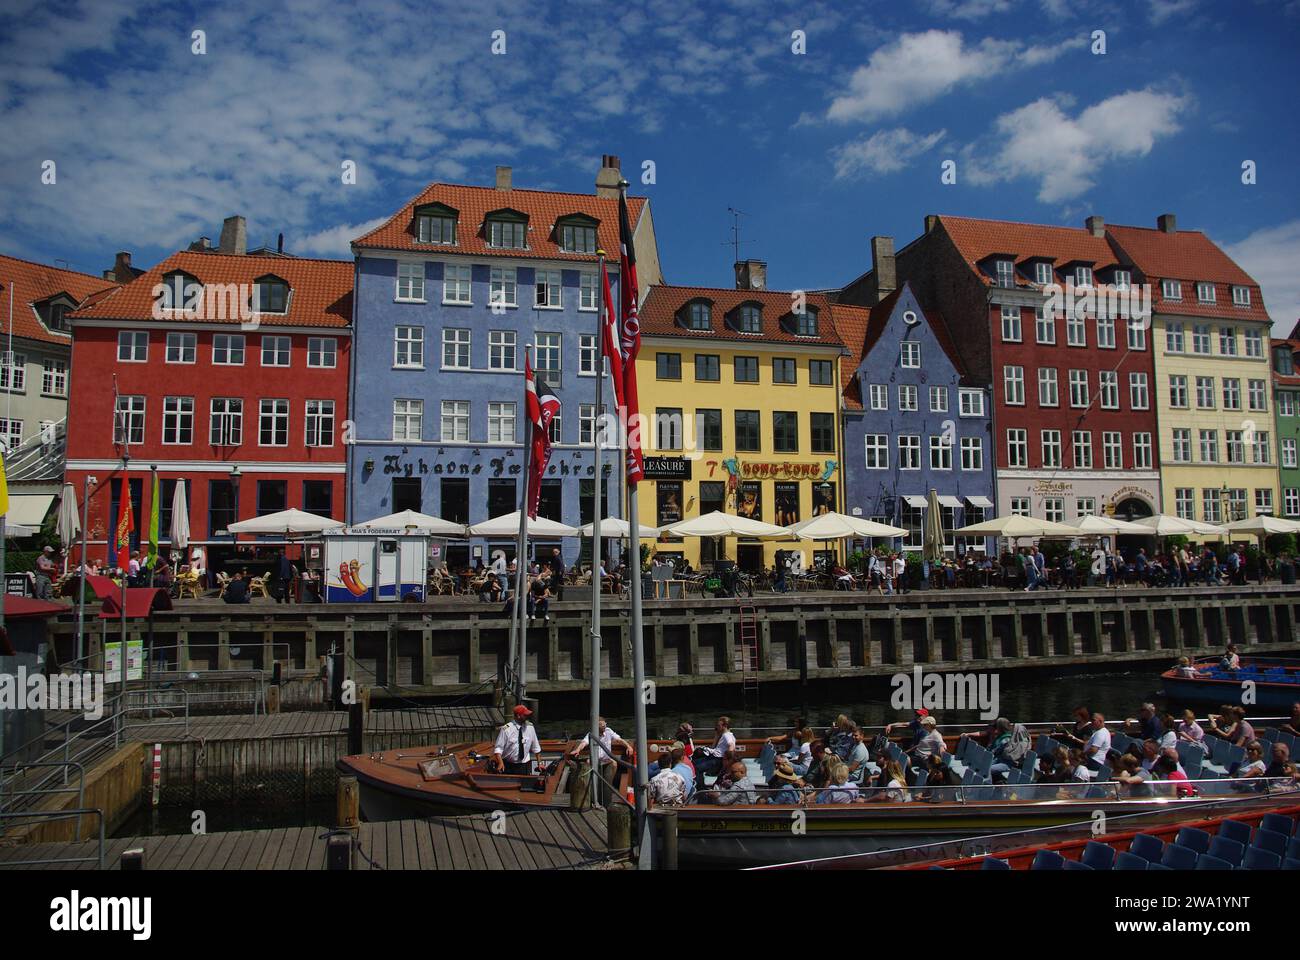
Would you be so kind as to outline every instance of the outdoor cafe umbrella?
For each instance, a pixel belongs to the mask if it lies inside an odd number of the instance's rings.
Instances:
[[[892,538],[906,535],[907,530],[835,512],[831,512],[810,518],[788,526],[784,529],[792,536],[806,540],[827,540],[857,537]]]
[[[1159,514],[1133,521],[1135,525],[1145,528],[1147,534],[1162,537],[1177,535],[1204,535],[1215,536],[1223,534],[1222,528],[1214,525],[1164,514]]]
[[[514,512],[471,525],[468,529],[470,535],[489,538],[513,536],[517,537],[520,531],[521,511]],[[544,538],[556,538],[577,536],[579,532],[578,528],[540,517],[529,518],[527,522],[527,533],[529,537]]]
[[[750,537],[773,537],[784,536],[787,532],[785,528],[760,521],[718,511],[713,511],[700,516],[665,526],[662,530],[674,536],[711,537],[733,536]]]
[[[926,561],[932,563],[940,561],[944,558],[944,537],[942,525],[942,517],[936,489],[931,489],[928,496],[923,531],[923,556]]]
[[[66,574],[71,547],[80,532],[80,525],[74,487],[69,483],[64,483],[57,518],[57,533],[63,546],[64,562],[64,571]]]
[[[286,536],[314,534],[342,527],[340,521],[292,508],[285,510],[229,524],[227,530],[233,534],[256,534],[267,535],[280,534]]]
[[[172,549],[183,553],[187,549],[190,539],[190,530],[184,482],[177,482],[175,486],[172,509],[170,536],[172,543]]]
[[[465,525],[408,509],[403,511],[369,520],[354,526],[355,530],[378,529],[395,529],[410,530],[438,537],[451,537],[462,538],[466,536],[466,529]]]
[[[1068,526],[1073,527],[1079,535],[1097,535],[1112,536],[1118,534],[1128,534],[1150,536],[1151,530],[1136,523],[1113,517],[1089,514],[1064,522]]]
[[[601,539],[612,538],[625,539],[629,537],[630,524],[622,518],[602,517],[601,522]],[[656,528],[638,524],[640,537],[653,540],[658,537],[660,531]],[[591,538],[594,531],[594,522],[582,526],[579,531],[582,537]],[[530,521],[530,528],[534,521]]]
[[[996,536],[1011,539],[1027,537],[1078,536],[1077,530],[1062,523],[1018,515],[1006,515],[986,521],[956,529],[954,534],[969,535]]]
[[[1222,525],[1221,528],[1224,532],[1256,536],[1260,538],[1275,534],[1292,533],[1300,532],[1300,522],[1266,515],[1257,516],[1233,521]]]

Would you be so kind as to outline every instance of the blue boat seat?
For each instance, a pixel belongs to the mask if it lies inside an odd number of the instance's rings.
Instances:
[[[1279,859],[1287,854],[1288,836],[1272,830],[1261,828],[1255,831],[1251,847],[1261,849],[1277,855]]]
[[[1059,852],[1040,848],[1036,853],[1030,868],[1032,870],[1059,870],[1064,869],[1065,859]]]
[[[1140,856],[1151,862],[1159,861],[1165,845],[1159,838],[1146,834],[1136,834],[1130,842],[1129,852],[1135,855]]]
[[[1276,854],[1261,848],[1248,847],[1240,869],[1251,870],[1279,870],[1281,866],[1281,858]]]
[[[1221,821],[1217,836],[1225,837],[1236,841],[1244,846],[1249,845],[1252,832],[1250,825],[1231,819]]]
[[[1296,836],[1289,839],[1288,844],[1287,853],[1287,857],[1300,858],[1300,836]]]
[[[1010,870],[1011,868],[1007,861],[992,857],[985,857],[981,865],[981,870]]]
[[[1283,861],[1282,868],[1284,870],[1300,870],[1300,859],[1290,857]]]
[[[1193,850],[1199,854],[1207,853],[1212,836],[1206,831],[1190,827],[1181,827],[1175,839],[1176,844]]]
[[[1262,817],[1259,825],[1262,829],[1274,831],[1290,837],[1295,830],[1295,822],[1291,817],[1281,814],[1269,813]]]
[[[1233,869],[1233,865],[1227,861],[1208,854],[1204,854],[1197,858],[1195,870],[1199,871],[1209,870],[1220,871]]]
[[[1146,870],[1149,864],[1146,859],[1127,852],[1120,852],[1116,858],[1114,870]]]
[[[1160,863],[1152,862],[1148,864],[1147,870],[1170,870],[1175,869]]]
[[[1182,870],[1194,870],[1199,855],[1196,850],[1174,843],[1166,845],[1163,851],[1160,862],[1171,869]]]
[[[1081,856],[1081,861],[1095,870],[1109,870],[1113,868],[1116,857],[1116,851],[1111,847],[1105,844],[1090,840],[1086,845]]]
[[[1076,870],[1091,871],[1094,869],[1085,863],[1078,861],[1066,859],[1063,866],[1063,870]]]
[[[1211,857],[1224,860],[1234,867],[1241,864],[1246,845],[1221,834],[1212,838],[1207,853]]]

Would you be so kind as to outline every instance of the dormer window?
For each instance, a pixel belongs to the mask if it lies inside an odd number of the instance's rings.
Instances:
[[[158,309],[166,311],[173,310],[185,310],[189,304],[196,309],[202,309],[204,296],[202,284],[196,277],[182,271],[174,271],[162,277],[162,292],[158,298]],[[195,301],[191,304],[186,303],[191,300]]]
[[[745,303],[736,308],[732,315],[732,324],[738,332],[748,334],[760,334],[762,330],[762,314],[760,305],[753,303]]]
[[[485,235],[490,247],[501,249],[527,249],[527,218],[522,214],[512,211],[490,214],[486,220]]]
[[[556,239],[563,251],[569,253],[594,254],[598,248],[597,239],[597,231],[598,221],[585,215],[565,218],[559,221],[556,228]]]
[[[256,280],[257,289],[253,312],[262,313],[287,314],[287,304],[289,296],[289,286],[285,281],[273,276],[267,276]]]
[[[62,303],[53,303],[49,305],[48,321],[47,326],[52,330],[63,332],[67,332],[70,328],[66,318],[67,305]]]
[[[817,316],[816,311],[809,310],[804,312],[792,314],[792,321],[795,335],[805,337],[818,337]]]
[[[1000,259],[995,261],[995,270],[996,282],[999,287],[1005,287],[1009,288],[1015,286],[1015,269],[1013,260]]]
[[[1074,276],[1074,285],[1077,287],[1091,287],[1093,283],[1093,272],[1091,267],[1083,265],[1079,265],[1075,267]]]
[[[711,304],[706,301],[695,301],[687,305],[684,318],[687,329],[699,331],[708,331],[712,330],[711,317]]]
[[[1115,289],[1120,290],[1128,290],[1131,285],[1131,271],[1120,269],[1116,269],[1113,273],[1112,284]]]
[[[1235,306],[1249,307],[1251,303],[1250,289],[1245,286],[1234,285],[1232,288],[1232,299]]]
[[[433,204],[417,208],[415,213],[417,242],[440,245],[456,245],[456,225],[459,212],[442,204]]]
[[[1180,280],[1164,279],[1161,282],[1161,295],[1164,300],[1182,300]]]
[[[1197,298],[1200,303],[1216,303],[1216,293],[1214,284],[1205,282],[1198,282],[1196,286],[1197,292]]]
[[[1042,285],[1051,284],[1054,280],[1052,264],[1046,261],[1039,261],[1035,263],[1035,283]]]

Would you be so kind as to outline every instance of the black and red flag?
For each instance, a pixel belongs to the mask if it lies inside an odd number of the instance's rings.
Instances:
[[[626,474],[628,481],[634,483],[644,478],[639,425],[639,408],[635,362],[640,348],[640,333],[638,311],[638,287],[633,237],[625,193],[621,191],[619,208],[620,222],[620,329],[619,344],[621,352],[622,380],[623,387],[619,400],[625,411],[627,426],[627,451]]]
[[[544,381],[534,375],[530,359],[526,356],[525,379],[526,411],[531,433],[530,442],[532,446],[529,475],[527,479],[527,511],[529,519],[536,519],[542,479],[551,457],[552,446],[549,434],[549,425],[560,409],[560,400]]]

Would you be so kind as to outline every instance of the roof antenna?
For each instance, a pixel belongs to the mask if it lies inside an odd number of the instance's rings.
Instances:
[[[740,246],[746,243],[752,243],[752,240],[746,240],[742,241],[740,238],[740,217],[749,215],[748,214],[733,207],[728,207],[728,212],[733,216],[733,224],[731,228],[732,239],[721,244],[733,246],[733,263],[738,263],[740,260]]]

